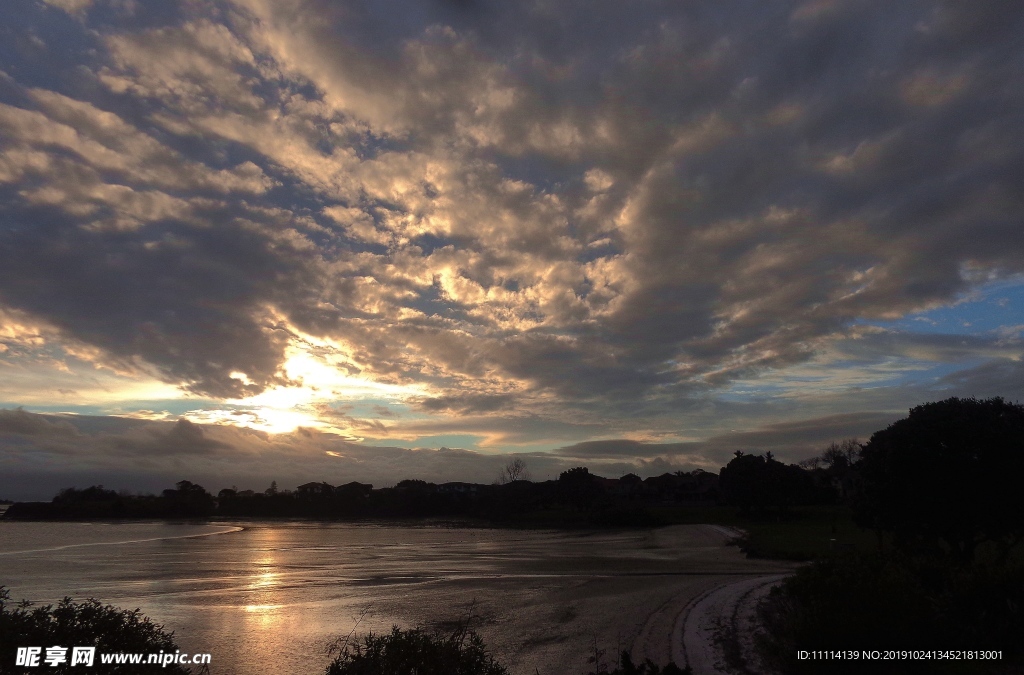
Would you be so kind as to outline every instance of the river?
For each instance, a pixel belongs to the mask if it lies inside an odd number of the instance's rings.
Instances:
[[[325,671],[328,645],[339,636],[389,630],[392,625],[433,627],[468,617],[496,656],[517,675],[586,673],[588,657],[603,649],[610,660],[618,648],[631,648],[639,655],[667,661],[671,622],[688,600],[728,579],[774,571],[772,563],[746,560],[714,527],[696,525],[647,530],[579,532],[493,529],[442,525],[410,526],[376,523],[247,522],[203,523],[46,523],[0,521],[0,583],[10,590],[12,599],[51,603],[67,595],[79,600],[90,597],[127,609],[138,608],[173,632],[183,651],[211,653],[213,675],[315,675]]]

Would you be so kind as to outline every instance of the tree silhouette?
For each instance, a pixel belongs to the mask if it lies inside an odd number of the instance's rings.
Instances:
[[[833,442],[824,450],[818,459],[830,469],[842,470],[854,464],[860,456],[861,447],[857,440],[851,438],[838,443]]]
[[[189,675],[193,670],[176,664],[132,665],[102,663],[99,655],[110,653],[160,653],[173,654],[178,650],[173,633],[154,623],[137,609],[130,611],[103,604],[93,598],[77,603],[66,597],[56,605],[31,606],[29,602],[11,603],[8,590],[0,585],[0,669],[1,673],[32,672],[24,669],[8,670],[15,661],[16,648],[30,646],[95,647],[94,662],[90,667],[80,664],[72,666],[65,653],[65,662],[60,665],[39,667],[37,671],[65,675],[79,672],[103,675],[153,673],[180,675]],[[199,673],[209,673],[207,666],[200,666]]]
[[[522,458],[517,457],[509,460],[500,472],[498,481],[502,485],[520,480],[529,480],[529,474],[526,463]]]
[[[978,545],[985,541],[996,543],[1004,555],[1024,537],[1024,493],[1019,484],[1024,472],[1024,405],[1007,403],[1001,397],[984,400],[953,398],[912,408],[909,416],[874,434],[863,450],[858,466],[862,488],[854,505],[858,524],[894,534],[894,543],[909,550],[946,552],[962,563],[971,562]]]
[[[807,503],[813,499],[812,482],[807,472],[795,465],[786,465],[778,461],[769,452],[765,456],[748,454],[737,451],[731,461],[720,471],[720,487],[725,501],[740,507],[740,512],[746,514],[773,509],[785,509],[793,504]]]

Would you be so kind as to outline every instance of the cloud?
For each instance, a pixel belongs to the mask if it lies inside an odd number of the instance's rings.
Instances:
[[[72,15],[80,17],[84,15],[93,3],[93,0],[43,0],[47,4],[61,9]]]
[[[1024,385],[1021,378],[1024,370],[1024,364],[1018,359],[1001,358],[989,361],[978,366],[957,371],[941,377],[940,385],[957,392],[961,396],[971,396],[979,398],[986,398],[994,396],[1001,396],[1012,402],[1024,402]]]
[[[442,411],[448,411],[461,414],[472,413],[489,412],[511,408],[515,401],[514,396],[509,394],[472,394],[462,396],[456,395],[423,399],[417,402],[418,407],[424,410],[433,412]]]
[[[866,442],[872,433],[886,427],[899,418],[898,414],[883,412],[857,412],[768,424],[742,432],[736,431],[715,435],[703,441],[676,443],[652,443],[621,439],[582,442],[552,451],[555,456],[576,459],[583,462],[613,459],[637,463],[642,467],[648,462],[660,459],[662,463],[698,467],[714,471],[728,463],[736,450],[758,454],[770,451],[782,461],[796,462],[817,454],[831,442],[854,437]]]
[[[946,305],[980,284],[1024,273],[1019,180],[1024,164],[1024,135],[1014,113],[1024,104],[1019,40],[1024,8],[995,0],[969,4],[918,0],[897,5],[840,1],[713,5],[553,1],[525,6],[408,2],[393,10],[329,0],[238,0],[103,12],[85,2],[55,2],[73,14],[74,47],[55,42],[48,30],[58,13],[37,6],[16,18],[53,53],[82,56],[73,79],[12,52],[0,94],[0,196],[0,305],[48,328],[46,347],[67,346],[120,373],[144,373],[197,396],[235,400],[312,385],[288,367],[297,350],[315,355],[321,368],[404,389],[407,403],[433,419],[362,420],[359,434],[395,437],[457,429],[496,442],[566,442],[622,434],[667,439],[694,438],[687,413],[732,386],[820,365],[824,354],[854,361],[944,363],[1014,359],[1016,345],[987,339],[855,333],[851,327]]]
[[[202,427],[185,419],[179,419],[168,429],[147,428],[143,434],[126,434],[100,440],[101,444],[105,444],[117,450],[137,455],[150,456],[159,456],[206,454],[231,448],[231,444],[207,437]]]
[[[27,436],[43,436],[74,437],[80,435],[73,425],[66,421],[60,420],[51,421],[39,415],[34,415],[19,408],[11,410],[0,410],[0,433],[7,434],[17,434]]]
[[[406,448],[352,443],[336,436],[307,429],[285,434],[271,434],[225,425],[200,425],[182,419],[172,422],[110,417],[40,415],[17,410],[0,411],[4,431],[17,434],[21,441],[0,443],[0,493],[38,499],[47,498],[70,482],[82,486],[81,481],[99,482],[115,488],[158,491],[185,477],[215,491],[231,484],[261,489],[275,479],[283,488],[322,479],[335,484],[356,480],[382,486],[392,485],[402,478],[418,478],[440,483],[455,480],[490,483],[506,458],[458,448]],[[571,466],[559,458],[534,453],[523,455],[539,480]],[[20,482],[27,477],[32,488],[27,492]]]
[[[605,457],[624,458],[650,458],[681,454],[698,446],[694,443],[648,443],[624,439],[587,441],[557,449],[553,454],[585,460]]]

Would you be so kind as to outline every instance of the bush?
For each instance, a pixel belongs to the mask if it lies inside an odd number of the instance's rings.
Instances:
[[[1024,494],[1018,482],[1024,471],[1024,406],[996,398],[985,400],[951,398],[943,401],[925,404],[911,410],[909,416],[872,435],[856,466],[860,477],[860,493],[854,503],[855,517],[859,525],[893,534],[895,544],[905,550],[951,556],[965,565],[973,561],[977,548],[994,543],[1005,557],[1024,537]]]
[[[999,662],[961,661],[882,662],[828,661],[828,673],[977,673],[1002,672],[998,669],[1019,666],[1024,657],[1020,635],[1024,634],[1024,568],[1016,567],[961,566],[950,561],[875,554],[823,559],[803,568],[777,588],[760,604],[759,613],[765,632],[757,636],[757,644],[766,665],[780,672],[797,674],[822,672],[822,662],[797,659],[797,650],[930,650],[934,649],[1001,650],[1004,656]]]
[[[508,671],[488,654],[481,638],[467,627],[461,625],[450,633],[428,633],[421,629],[402,630],[395,625],[389,634],[381,635],[370,633],[361,642],[349,643],[347,639],[341,642],[338,655],[328,666],[325,675],[508,675]]]
[[[629,651],[622,651],[620,657],[620,666],[613,671],[598,670],[601,675],[692,675],[692,671],[688,666],[684,669],[680,668],[671,662],[663,668],[660,667],[649,659],[645,659],[645,661],[638,666],[633,663],[631,655]],[[598,675],[598,673],[591,673],[588,675]]]
[[[24,601],[13,608],[8,590],[0,586],[0,673],[13,672],[18,647],[40,647],[45,648],[55,646],[68,647],[68,663],[54,667],[43,666],[40,670],[59,675],[65,675],[83,671],[82,667],[69,665],[71,647],[96,647],[94,666],[84,671],[103,675],[149,673],[160,673],[174,675],[187,675],[194,672],[179,665],[149,665],[101,664],[100,653],[174,653],[178,650],[171,633],[141,614],[139,610],[130,611],[103,604],[93,598],[77,603],[66,597],[55,606],[51,605],[32,607]]]

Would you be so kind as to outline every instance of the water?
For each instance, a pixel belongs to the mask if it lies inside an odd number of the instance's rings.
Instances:
[[[735,549],[722,547],[722,535],[709,528],[682,526],[662,530],[592,533],[506,530],[457,527],[292,522],[230,523],[37,523],[0,521],[0,583],[10,588],[12,599],[52,603],[67,595],[79,600],[89,596],[126,609],[139,609],[174,632],[182,651],[212,653],[214,675],[321,674],[329,660],[326,647],[339,636],[389,630],[392,624],[429,627],[469,616],[494,653],[516,673],[583,673],[586,655],[602,644],[611,651],[629,644],[668,598],[695,593],[727,575],[756,571]]]

